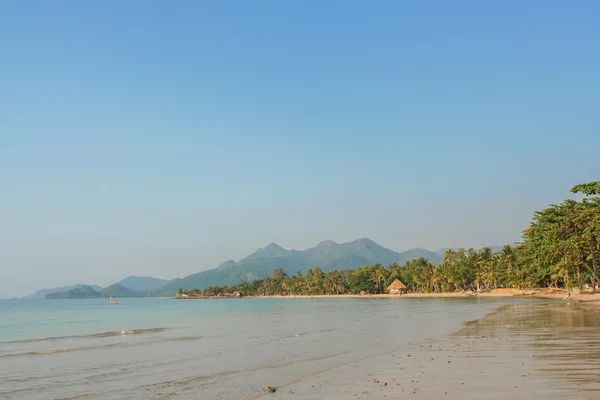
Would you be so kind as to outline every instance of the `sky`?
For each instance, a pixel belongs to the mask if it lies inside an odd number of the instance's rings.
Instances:
[[[600,178],[600,51],[600,3],[592,0],[572,2],[553,0],[508,1],[357,1],[353,0],[245,1],[20,1],[0,1],[0,297],[28,295],[38,289],[79,283],[108,285],[132,273],[172,279],[211,268],[228,259],[238,260],[273,241],[286,248],[305,249],[327,239],[344,242],[364,237],[397,251],[418,247],[434,250],[454,246],[474,247],[518,241],[534,210],[565,200],[572,185]]]

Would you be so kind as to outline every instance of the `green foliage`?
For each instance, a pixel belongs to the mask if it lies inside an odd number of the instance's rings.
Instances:
[[[375,268],[375,266],[363,266],[358,268],[351,273],[348,278],[348,284],[351,294],[358,294],[362,291],[369,293],[375,293],[376,289],[376,284],[372,279]]]
[[[596,182],[591,182],[577,185],[572,188],[571,191],[573,193],[581,193],[588,196],[591,195],[599,195],[600,193],[600,181],[594,181]]]
[[[521,249],[529,258],[529,263],[523,263],[525,268],[529,267],[529,271],[523,271],[523,280],[528,275],[541,276],[540,270],[547,274],[554,285],[575,286],[581,287],[588,281],[594,285],[600,282],[598,277],[600,254],[600,198],[593,196],[599,193],[600,182],[593,182],[575,186],[571,192],[580,192],[592,197],[585,198],[581,201],[567,200],[558,205],[553,205],[543,210],[536,212],[529,228],[524,231],[524,242]],[[536,267],[534,272],[532,266]]]
[[[371,280],[375,283],[376,287],[376,293],[380,293],[380,294],[384,293],[384,286],[388,277],[388,272],[383,265],[379,264],[375,264],[372,271]]]
[[[325,294],[324,284],[325,282],[325,275],[318,265],[308,270],[305,279],[305,290],[306,294],[319,295]]]
[[[325,278],[324,287],[325,294],[333,295],[337,295],[347,293],[349,289],[349,285],[346,277],[341,271],[333,270],[328,272]]]

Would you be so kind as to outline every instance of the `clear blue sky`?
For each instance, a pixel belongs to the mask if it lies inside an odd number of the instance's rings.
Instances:
[[[366,236],[393,250],[498,244],[519,240],[534,210],[565,198],[571,185],[600,178],[600,23],[600,2],[594,1],[260,1],[18,1],[0,1],[0,296],[26,295],[39,288],[78,283],[109,284],[131,273],[171,278],[214,267],[228,258],[238,259],[272,241],[288,248],[309,248],[325,238],[341,242]]]

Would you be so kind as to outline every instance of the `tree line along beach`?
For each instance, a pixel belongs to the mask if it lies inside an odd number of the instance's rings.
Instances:
[[[594,294],[600,283],[600,182],[591,182],[573,187],[571,193],[583,195],[581,200],[566,200],[560,204],[535,212],[531,224],[523,231],[523,241],[514,245],[506,245],[497,252],[488,247],[479,250],[471,249],[447,249],[443,255],[443,261],[437,264],[424,258],[419,258],[386,266],[379,264],[363,266],[356,269],[332,270],[325,272],[318,266],[311,267],[305,275],[299,272],[289,275],[280,268],[274,268],[270,277],[228,286],[212,286],[202,289],[180,289],[175,299],[208,298],[225,298],[267,296],[383,296],[390,293],[408,296],[474,296],[527,295],[557,297],[577,296],[577,300],[594,300]]]

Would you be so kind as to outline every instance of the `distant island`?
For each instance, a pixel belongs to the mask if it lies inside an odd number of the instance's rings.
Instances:
[[[86,286],[93,289],[97,291],[102,290],[101,286],[96,285],[76,284],[76,285],[53,288],[42,289],[28,296],[24,297],[24,299],[45,299],[49,295],[56,295],[54,294],[65,292]]]
[[[83,285],[81,284],[53,289],[43,289],[26,298],[35,299],[45,298],[50,299],[66,299],[89,298],[118,297],[148,297],[157,296],[161,287],[171,281],[150,277],[146,277],[130,276],[118,282],[105,288],[93,285]]]
[[[103,297],[99,291],[89,286],[81,285],[74,288],[63,291],[50,293],[45,295],[45,298],[50,299],[75,299],[96,298]]]
[[[115,284],[103,289],[97,290],[89,286],[85,286],[85,285],[62,292],[51,293],[46,295],[46,299],[81,299],[96,298],[119,297],[148,297],[145,293],[131,290],[119,284]]]

